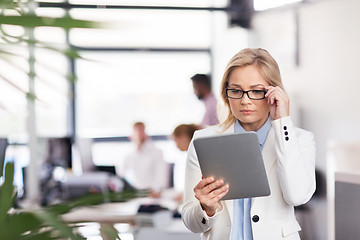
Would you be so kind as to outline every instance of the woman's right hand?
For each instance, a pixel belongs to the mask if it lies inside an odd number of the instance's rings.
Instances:
[[[217,180],[216,180],[212,177],[207,177],[209,178],[202,179],[194,188],[195,197],[199,200],[201,205],[203,209],[207,214],[207,215],[211,217],[212,216],[216,213],[216,209],[218,208],[220,199],[225,196],[228,192],[229,186],[228,184],[224,185],[224,183],[223,179]]]

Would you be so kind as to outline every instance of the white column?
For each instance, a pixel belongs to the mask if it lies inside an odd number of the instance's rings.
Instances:
[[[28,112],[27,119],[28,143],[30,155],[30,159],[26,174],[26,191],[28,203],[32,205],[36,205],[39,201],[40,194],[39,183],[39,177],[40,167],[38,163],[39,156],[38,155],[38,144],[36,126],[36,122],[35,99],[32,97],[35,96],[35,77],[33,73],[35,72],[35,48],[34,44],[28,44],[29,56],[29,93],[27,97],[27,108]],[[30,40],[34,40],[34,29],[28,29],[28,35]]]

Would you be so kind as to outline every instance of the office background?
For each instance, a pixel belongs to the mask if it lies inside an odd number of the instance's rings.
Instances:
[[[70,4],[86,4],[88,8],[74,6],[67,10],[65,5],[55,1],[51,5],[41,4],[36,13],[46,16],[62,16],[67,11],[75,18],[107,22],[109,27],[104,29],[74,29],[67,33],[60,29],[40,28],[35,30],[35,36],[39,39],[61,44],[67,43],[76,47],[84,58],[72,61],[59,54],[44,50],[36,50],[36,67],[37,75],[35,89],[38,99],[36,103],[36,130],[39,137],[94,137],[94,161],[100,165],[113,164],[125,155],[133,121],[145,121],[149,134],[160,140],[159,145],[167,152],[168,162],[175,161],[179,157],[173,144],[167,137],[178,124],[200,122],[204,109],[193,93],[190,77],[197,72],[211,73],[214,93],[218,96],[220,81],[227,61],[239,50],[246,47],[262,47],[268,50],[279,63],[285,87],[291,99],[291,111],[297,125],[314,133],[317,144],[317,168],[325,176],[327,169],[327,150],[330,143],[359,141],[360,129],[360,112],[358,96],[360,70],[358,58],[360,51],[360,30],[357,26],[360,21],[360,2],[356,0],[306,0],[256,12],[252,15],[250,28],[231,22],[230,6],[238,6],[235,1],[197,1],[196,5],[191,1],[154,1],[154,9],[144,7],[149,1],[100,2],[100,4],[115,6],[107,9],[92,1],[71,1]],[[15,159],[22,165],[28,165],[29,157],[27,146],[27,100],[23,92],[0,80],[0,116],[1,120],[0,135],[9,138],[10,144],[6,157]],[[327,205],[324,198],[313,211],[312,218],[316,226],[314,239],[327,239]],[[28,87],[27,74],[5,61],[1,61],[1,75],[6,77],[26,92]],[[26,59],[16,59],[16,65],[27,69]],[[64,77],[72,73],[79,79],[72,84]],[[23,54],[24,49],[15,49],[19,54]],[[173,9],[159,6],[180,6]],[[21,31],[15,28],[9,30],[15,33]]]

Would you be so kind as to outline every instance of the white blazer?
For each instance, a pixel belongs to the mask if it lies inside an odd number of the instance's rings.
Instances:
[[[315,190],[315,159],[316,151],[313,133],[294,127],[290,117],[286,117],[272,121],[272,126],[267,137],[262,153],[272,195],[265,197],[252,198],[251,211],[253,240],[275,240],[279,239],[294,240],[300,239],[298,232],[301,229],[294,215],[294,206],[300,205],[306,203],[312,196]],[[202,178],[201,172],[193,144],[192,142],[189,147],[186,165],[186,172],[184,198],[184,205],[182,211],[182,218],[187,228],[196,233],[201,233],[202,239],[215,240],[230,240],[233,217],[233,200],[221,201],[217,213],[212,217],[208,217],[206,213],[202,209],[199,202],[195,197],[193,189]],[[234,133],[234,125],[224,132],[220,126],[215,126],[195,132],[193,139],[201,137],[222,134]]]

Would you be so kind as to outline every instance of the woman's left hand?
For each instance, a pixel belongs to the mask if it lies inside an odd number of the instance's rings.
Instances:
[[[268,102],[270,105],[270,115],[273,120],[275,120],[284,117],[289,116],[289,105],[290,101],[288,96],[285,93],[280,87],[267,86],[266,88],[267,92],[265,96],[267,98]]]

